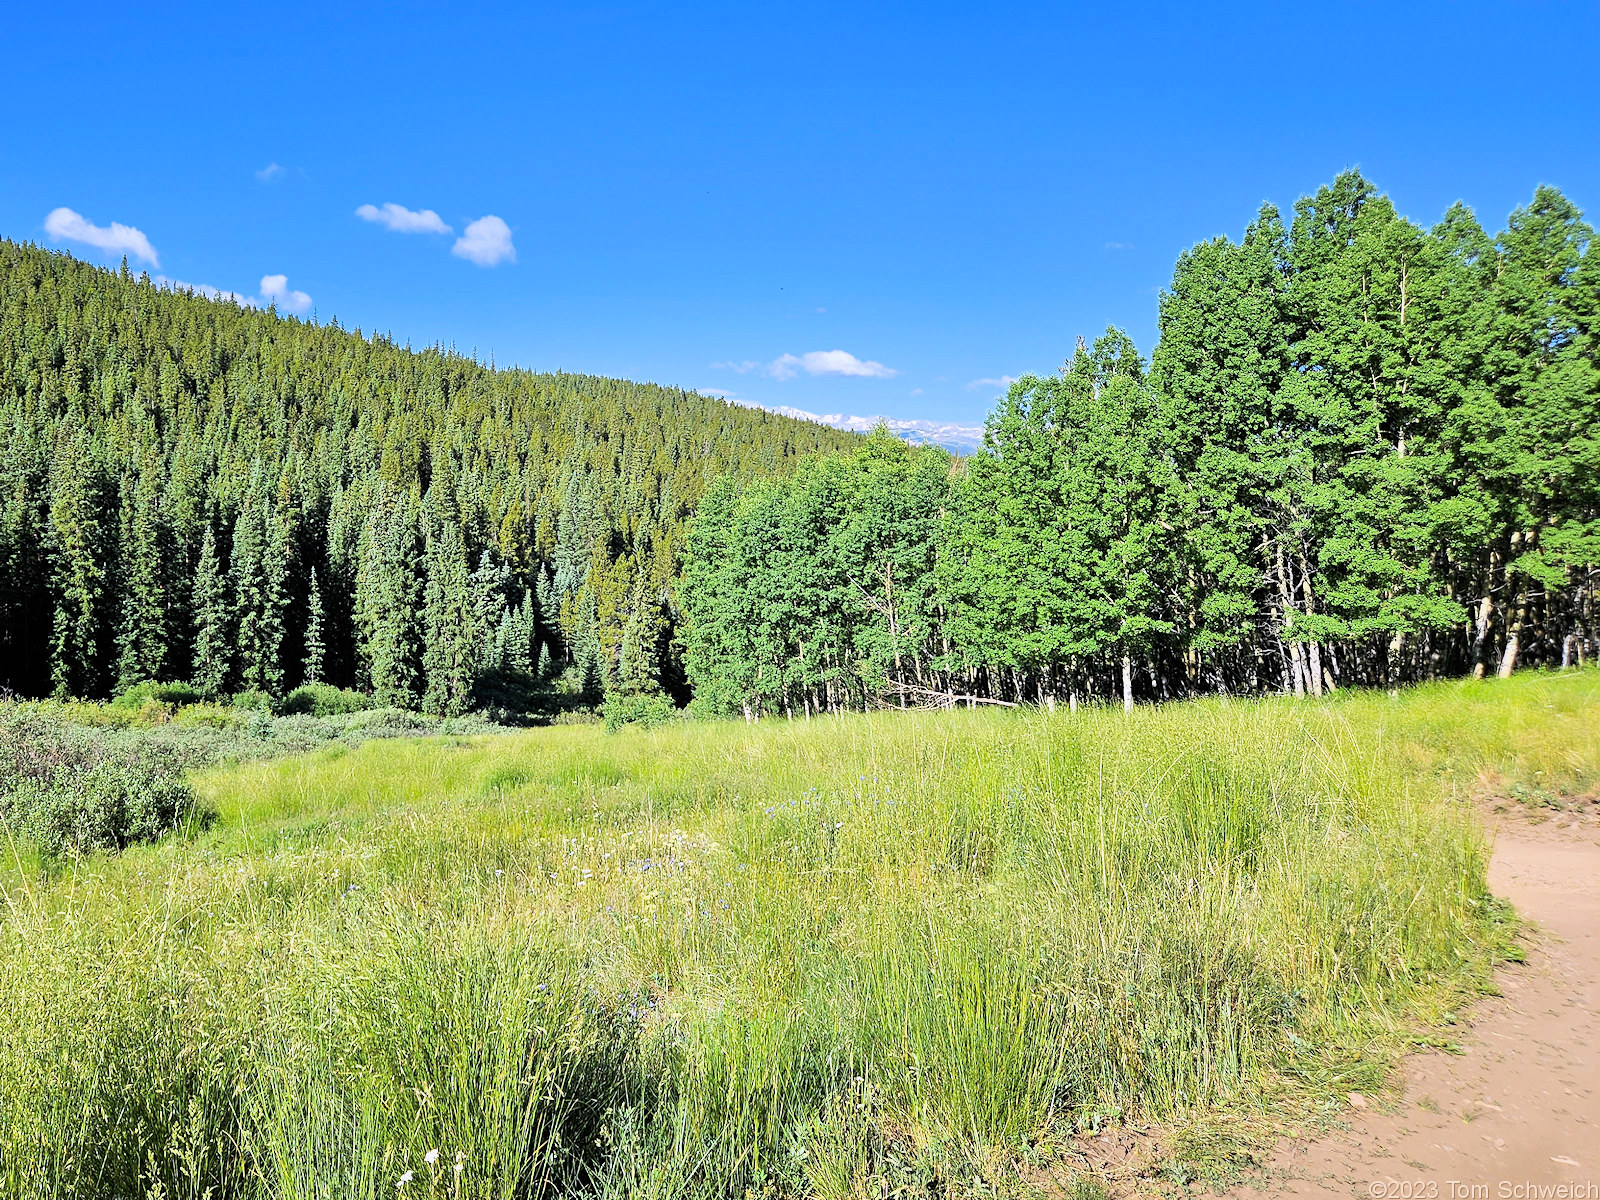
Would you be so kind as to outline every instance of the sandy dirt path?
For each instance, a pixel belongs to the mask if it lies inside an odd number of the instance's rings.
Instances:
[[[1491,886],[1533,924],[1526,964],[1507,965],[1497,976],[1503,996],[1485,1000],[1454,1030],[1464,1054],[1429,1051],[1409,1059],[1403,1067],[1403,1090],[1392,1104],[1353,1107],[1346,1128],[1317,1138],[1281,1144],[1268,1171],[1283,1187],[1241,1190],[1240,1195],[1324,1197],[1372,1196],[1395,1200],[1551,1200],[1600,1197],[1600,836],[1592,822],[1531,825],[1517,816],[1499,817],[1490,872]]]

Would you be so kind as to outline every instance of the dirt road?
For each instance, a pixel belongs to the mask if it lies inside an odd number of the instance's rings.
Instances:
[[[1373,1196],[1399,1200],[1600,1200],[1600,836],[1593,822],[1529,824],[1518,816],[1499,818],[1490,873],[1491,886],[1535,925],[1527,963],[1505,967],[1498,977],[1504,995],[1481,1003],[1458,1032],[1464,1055],[1427,1051],[1406,1063],[1402,1097],[1384,1112],[1374,1103],[1352,1108],[1347,1129],[1310,1141],[1284,1143],[1269,1173],[1286,1183],[1279,1195],[1313,1197]]]

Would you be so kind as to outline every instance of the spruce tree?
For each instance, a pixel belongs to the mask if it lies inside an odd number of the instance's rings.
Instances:
[[[217,700],[226,690],[230,675],[232,636],[231,606],[227,578],[221,566],[212,529],[206,527],[192,592],[192,607],[195,629],[191,682],[206,700]]]
[[[424,612],[425,641],[422,656],[425,688],[422,700],[423,711],[437,715],[456,716],[470,708],[483,641],[473,585],[457,530],[451,523],[440,523],[433,532],[428,549]]]
[[[422,545],[414,503],[406,493],[384,499],[368,518],[363,533],[356,599],[356,620],[360,634],[363,673],[379,703],[414,709],[420,697],[421,653]]]
[[[165,526],[159,508],[160,484],[154,460],[149,461],[137,481],[131,481],[122,506],[119,592],[121,596],[117,636],[116,688],[119,692],[143,681],[161,679],[169,656],[165,591],[167,575]]]
[[[305,632],[305,655],[303,665],[303,675],[305,683],[317,683],[323,680],[325,668],[325,646],[323,602],[316,570],[311,568]]]
[[[289,551],[286,529],[276,520],[272,506],[263,500],[247,500],[236,521],[233,543],[232,564],[237,631],[238,671],[241,687],[275,693],[281,692],[283,676],[280,658],[284,632],[283,623]]]
[[[57,697],[90,696],[99,691],[108,566],[104,523],[105,489],[102,468],[87,431],[80,428],[63,439],[53,462],[48,534],[53,565],[55,605],[51,642],[52,679]]]

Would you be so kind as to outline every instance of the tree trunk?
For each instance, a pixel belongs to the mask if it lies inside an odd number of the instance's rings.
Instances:
[[[1307,645],[1310,673],[1310,687],[1313,695],[1319,697],[1324,694],[1324,674],[1322,666],[1320,643],[1312,639]],[[1305,610],[1308,616],[1315,613],[1314,591],[1312,586],[1310,565],[1302,547],[1299,555],[1302,572],[1301,588],[1305,603]]]
[[[1280,543],[1277,549],[1277,575],[1282,608],[1281,624],[1282,636],[1288,646],[1291,662],[1290,672],[1294,694],[1301,697],[1305,694],[1306,672],[1301,643],[1290,639],[1290,628],[1292,621],[1293,601],[1283,549]]]
[[[1486,587],[1486,592],[1479,604],[1473,648],[1474,665],[1472,675],[1475,680],[1485,678],[1486,666],[1487,638],[1493,611],[1493,600]]]
[[[1124,712],[1131,712],[1134,708],[1132,685],[1132,671],[1131,656],[1124,654],[1121,661],[1121,675]]]
[[[1514,671],[1519,647],[1520,630],[1514,630],[1508,636],[1497,674],[1499,678],[1504,679],[1510,678]]]
[[[1514,608],[1508,610],[1508,632],[1505,647],[1498,670],[1498,677],[1502,679],[1510,678],[1515,668],[1525,620],[1526,598],[1525,592],[1518,592]]]

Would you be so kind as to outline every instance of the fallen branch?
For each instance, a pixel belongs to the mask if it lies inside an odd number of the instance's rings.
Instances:
[[[934,690],[907,683],[897,685],[904,691],[945,702],[946,706],[953,707],[958,703],[977,704],[987,704],[1008,707],[1018,707],[1018,703],[991,698]]]

